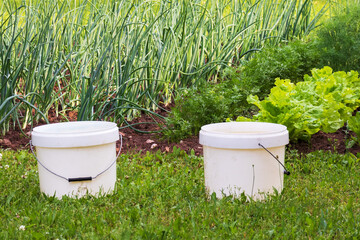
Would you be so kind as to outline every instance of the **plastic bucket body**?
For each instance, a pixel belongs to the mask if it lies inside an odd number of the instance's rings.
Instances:
[[[205,185],[209,194],[216,193],[217,198],[232,195],[239,198],[242,194],[255,200],[265,199],[268,194],[273,194],[275,190],[280,193],[283,189],[284,171],[285,145],[289,143],[288,132],[286,126],[277,124],[258,122],[230,122],[226,123],[219,123],[206,125],[201,128],[199,141],[203,146],[204,160]],[[268,152],[263,147],[272,153],[279,160],[277,160]]]
[[[40,186],[40,190],[48,196],[54,196],[60,199],[65,195],[72,197],[81,197],[87,194],[96,196],[110,193],[114,190],[116,179],[116,142],[119,138],[118,128],[115,123],[96,121],[81,121],[77,122],[73,122],[49,124],[34,128],[32,132],[32,143],[36,148],[36,155],[38,162],[38,166]]]

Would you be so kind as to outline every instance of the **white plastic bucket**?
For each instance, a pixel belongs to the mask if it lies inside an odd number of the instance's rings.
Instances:
[[[32,132],[32,138],[30,146],[36,146],[36,157],[38,161],[38,166],[40,185],[40,190],[48,196],[54,196],[61,199],[63,195],[67,195],[71,197],[81,197],[87,194],[96,196],[103,194],[111,193],[114,189],[116,180],[116,141],[120,139],[117,125],[111,122],[97,121],[79,121],[77,122],[68,122],[51,124],[35,127]]]
[[[199,137],[199,141],[203,145],[204,161],[205,185],[209,194],[216,193],[217,198],[232,195],[239,198],[243,192],[246,196],[256,200],[265,199],[268,194],[273,194],[275,188],[279,193],[283,190],[284,168],[285,145],[289,143],[288,132],[286,126],[271,123],[259,122],[228,122],[224,123],[219,123],[202,126]]]

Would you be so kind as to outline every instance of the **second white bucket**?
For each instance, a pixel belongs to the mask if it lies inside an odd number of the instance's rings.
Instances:
[[[260,200],[265,199],[268,194],[274,193],[274,189],[280,193],[283,189],[284,173],[284,169],[288,173],[284,167],[285,149],[285,145],[289,143],[289,138],[286,126],[278,124],[259,122],[227,122],[206,125],[202,127],[199,136],[199,141],[203,146],[204,162],[205,184],[207,190],[209,194],[216,193],[217,198],[231,195],[239,198],[243,194],[255,200]]]
[[[72,197],[81,197],[87,194],[96,196],[100,194],[105,194],[113,192],[116,180],[116,142],[119,138],[119,134],[117,125],[111,122],[97,121],[79,121],[77,122],[68,122],[51,124],[35,127],[32,132],[32,140],[30,145],[32,150],[32,145],[36,146],[36,155],[34,154],[38,161],[38,166],[40,185],[40,190],[48,196],[54,196],[60,199],[65,195]]]

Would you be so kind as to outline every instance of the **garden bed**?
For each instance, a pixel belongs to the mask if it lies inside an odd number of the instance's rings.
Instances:
[[[202,155],[202,146],[198,140],[198,136],[192,136],[177,142],[169,142],[162,139],[161,133],[156,132],[162,129],[156,124],[140,124],[135,126],[137,130],[151,133],[144,133],[134,130],[129,127],[121,129],[120,133],[123,137],[123,145],[122,152],[125,153],[141,151],[145,153],[146,151],[155,152],[159,150],[162,152],[172,152],[174,147],[180,148],[188,153],[194,151],[195,155],[200,156]],[[356,154],[360,152],[360,146],[356,144],[350,148],[346,148],[347,142],[354,133],[347,132],[346,128],[343,128],[334,133],[325,133],[321,131],[312,136],[310,142],[300,141],[296,143],[291,143],[287,146],[292,149],[296,149],[300,153],[307,153],[319,150],[327,150],[340,153],[350,152],[356,155]],[[22,131],[18,128],[9,131],[0,140],[0,147],[5,149],[8,148],[15,150],[28,149],[28,145],[30,138],[31,127],[29,126]],[[148,116],[143,113],[141,116],[130,122],[130,124],[146,122],[150,122],[154,121]],[[49,115],[49,122],[54,123],[64,121],[63,119],[50,112]],[[67,117],[72,121],[76,121],[76,114],[70,112]],[[156,112],[159,114],[165,116],[167,112],[163,110]],[[39,123],[38,125],[46,124],[44,123]]]

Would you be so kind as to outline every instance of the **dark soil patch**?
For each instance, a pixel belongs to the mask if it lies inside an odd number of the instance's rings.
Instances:
[[[334,133],[325,133],[321,131],[317,133],[312,136],[309,142],[300,141],[296,143],[290,143],[289,146],[292,149],[297,149],[299,153],[307,153],[312,152],[318,150],[324,150],[333,152],[337,152],[342,154],[348,152],[355,154],[355,155],[360,152],[360,147],[357,143],[350,148],[346,148],[347,142],[351,141],[351,136],[355,136],[355,134],[350,132],[348,134],[345,128],[343,128]]]
[[[144,153],[147,151],[155,152],[160,150],[162,152],[172,152],[174,147],[179,148],[189,153],[193,150],[197,156],[202,155],[203,152],[201,143],[199,144],[198,136],[194,136],[184,139],[179,142],[174,143],[162,140],[161,135],[157,131],[161,130],[160,126],[156,124],[143,123],[155,121],[149,116],[143,113],[140,117],[130,122],[130,124],[137,124],[133,126],[136,130],[132,129],[131,127],[121,128],[119,132],[122,136],[123,140],[122,152],[138,152],[140,151]],[[292,149],[297,149],[299,153],[307,153],[318,150],[327,150],[340,153],[350,152],[356,154],[360,152],[360,146],[357,144],[347,149],[346,146],[346,142],[353,136],[353,133],[347,133],[345,128],[343,128],[334,133],[329,134],[321,132],[314,134],[309,142],[303,142],[291,143],[287,146]],[[9,148],[14,150],[23,149],[29,149],[30,134],[32,127],[28,126],[26,129],[22,130],[18,127],[6,133],[0,140],[0,147],[4,149]],[[66,121],[62,118],[56,116],[54,112],[49,114],[49,122],[52,123]],[[72,121],[76,121],[76,113],[68,113],[68,119]],[[165,116],[167,111],[159,110],[158,114]],[[117,148],[119,149],[121,143],[118,143]],[[37,125],[42,125],[46,123],[42,122]],[[142,133],[144,132],[151,132],[149,133]]]

